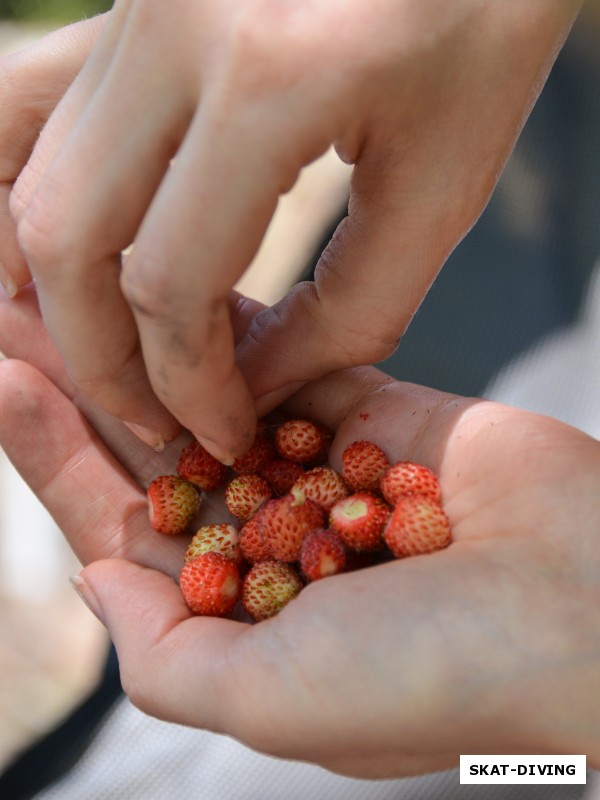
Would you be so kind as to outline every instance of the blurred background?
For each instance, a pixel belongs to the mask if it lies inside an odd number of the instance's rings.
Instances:
[[[107,0],[3,0],[0,9],[0,19],[17,21],[23,23],[33,23],[58,26],[64,24],[109,10],[113,4]]]
[[[599,397],[578,379],[600,374],[597,361],[579,361],[577,355],[568,354],[569,377],[562,362],[540,376],[535,368],[558,340],[571,341],[591,313],[588,298],[600,249],[600,54],[596,5],[591,6],[579,20],[550,77],[486,211],[474,229],[453,254],[426,299],[396,353],[382,367],[396,377],[467,395],[484,394],[555,415],[600,437]],[[103,669],[108,647],[104,631],[68,586],[67,578],[79,568],[60,534],[0,451],[0,770],[27,744],[55,725],[93,689]],[[349,170],[330,153],[303,173],[296,187],[283,201],[258,257],[237,288],[265,302],[275,302],[296,280],[312,278],[315,261],[345,209]],[[113,3],[91,0],[0,0],[0,55],[28,45],[53,27],[107,10]],[[527,365],[518,380],[509,385],[501,378],[516,364]],[[38,588],[33,600],[29,589],[33,581]]]

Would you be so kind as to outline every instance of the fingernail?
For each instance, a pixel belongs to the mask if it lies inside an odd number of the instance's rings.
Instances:
[[[143,442],[151,447],[158,452],[163,452],[165,445],[165,441],[161,434],[150,430],[138,424],[124,421],[124,424],[135,436]]]
[[[69,576],[69,581],[80,598],[88,608],[97,618],[102,624],[106,626],[106,624],[102,610],[96,596],[89,585],[81,575]]]
[[[216,459],[227,466],[232,466],[235,460],[234,456],[219,445],[213,441],[204,437],[197,437],[198,442],[203,446],[205,450]]]
[[[12,299],[16,296],[18,289],[17,285],[2,263],[0,263],[0,282],[9,298]]]

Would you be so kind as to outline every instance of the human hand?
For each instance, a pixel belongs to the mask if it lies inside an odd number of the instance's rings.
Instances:
[[[21,193],[29,194],[39,179],[36,167],[27,163],[43,129],[44,134],[36,149],[39,158],[51,159],[60,143],[52,132],[63,124],[69,103],[63,103],[55,114],[56,108],[85,63],[103,28],[106,15],[101,15],[66,27],[50,34],[28,48],[0,58],[0,104],[4,112],[0,120],[0,258],[0,280],[10,296],[31,280],[30,272],[17,240],[15,214],[11,214],[10,206],[19,205],[13,190],[18,178]],[[147,419],[159,418],[165,424],[165,408],[154,398],[141,363],[140,372],[135,379],[140,392],[146,397],[145,414]],[[163,429],[171,438],[181,427],[172,419]],[[160,446],[162,437],[149,432],[145,439],[156,447]]]
[[[239,4],[181,0],[177,5],[123,0],[116,3],[95,50],[48,124],[12,195],[12,209],[19,222],[19,239],[35,277],[46,323],[76,385],[108,411],[167,437],[173,434],[173,417],[159,414],[156,399],[224,461],[248,448],[256,418],[304,382],[335,369],[378,361],[392,351],[444,259],[480,214],[578,5],[572,0],[534,0],[530,2],[363,0],[351,8],[338,0],[289,6],[277,0]],[[274,307],[259,314],[235,353],[226,296],[257,250],[281,194],[293,184],[301,168],[334,144],[343,159],[355,164],[348,215],[321,260],[314,283],[301,284]],[[135,249],[121,267],[121,250],[135,240]],[[157,397],[150,404],[146,372]]]
[[[400,776],[452,766],[460,753],[587,753],[589,766],[600,766],[600,557],[599,442],[554,420],[490,402],[461,398],[394,381],[373,369],[344,371],[308,386],[288,402],[289,414],[312,416],[337,431],[330,458],[338,468],[343,447],[359,437],[379,442],[391,459],[412,459],[432,467],[440,476],[444,504],[453,526],[454,542],[447,550],[324,579],[306,587],[277,617],[253,626],[229,619],[192,617],[174,581],[188,540],[158,535],[149,528],[143,487],[155,474],[173,469],[179,443],[147,460],[147,450],[104,413],[93,411],[111,454],[65,395],[27,363],[7,362],[0,365],[0,441],[11,459],[55,517],[83,562],[94,561],[82,573],[86,598],[106,624],[118,650],[125,690],[140,709],[164,719],[225,733],[262,752],[309,761],[358,777]],[[32,297],[25,295],[0,314],[0,346],[7,354],[29,359],[70,393],[73,389],[45,337]],[[248,323],[248,305],[243,313],[238,332]],[[218,519],[219,507],[211,507],[207,519]]]

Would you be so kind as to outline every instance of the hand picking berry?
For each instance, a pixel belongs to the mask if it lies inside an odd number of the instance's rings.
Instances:
[[[150,523],[155,530],[163,534],[170,535],[181,533],[187,530],[197,514],[201,504],[201,497],[193,485],[180,477],[173,475],[164,475],[156,478],[150,485],[147,490],[148,507]]]

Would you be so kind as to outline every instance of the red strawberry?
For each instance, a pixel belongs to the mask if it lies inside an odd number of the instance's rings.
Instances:
[[[399,500],[389,520],[384,534],[385,542],[397,558],[433,552],[447,547],[451,542],[451,532],[449,520],[439,504],[430,498],[422,495],[408,495]]]
[[[303,539],[312,530],[323,527],[324,519],[324,514],[317,504],[306,498],[302,492],[292,489],[291,493],[283,497],[268,501],[263,508],[261,515],[262,534],[273,558],[278,560],[292,562],[298,560]]]
[[[276,459],[264,465],[259,471],[260,476],[266,479],[273,489],[273,493],[277,496],[282,496],[289,493],[294,483],[304,472],[301,465],[285,459]]]
[[[330,529],[319,529],[311,532],[306,536],[301,547],[300,560],[300,566],[303,574],[307,580],[313,581],[344,571],[346,564],[346,548],[339,534]]]
[[[240,546],[242,554],[247,561],[251,564],[261,561],[271,559],[270,551],[262,533],[262,517],[263,509],[259,509],[259,511],[247,522],[243,526],[240,531]]]
[[[312,500],[327,512],[333,505],[348,495],[349,491],[341,475],[329,467],[321,466],[305,472],[294,484],[294,487],[304,493],[306,497]]]
[[[231,514],[241,520],[247,521],[252,517],[262,504],[272,497],[272,492],[270,486],[266,480],[257,475],[250,474],[236,476],[228,485],[225,492],[225,502]]]
[[[216,552],[239,563],[241,556],[238,531],[232,524],[212,524],[200,527],[192,539],[184,556],[186,562],[197,556],[201,555],[207,552]]]
[[[279,561],[271,560],[254,564],[244,578],[242,590],[242,603],[246,611],[257,621],[264,620],[277,614],[288,602],[296,597],[302,588],[302,582],[296,570],[288,564]]]
[[[179,581],[182,594],[186,603],[192,612],[199,615],[216,616],[223,616],[232,610],[241,592],[241,579],[238,568],[235,562],[219,553],[209,552],[198,556],[187,562],[181,571]]]
[[[282,458],[298,463],[307,464],[317,464],[323,462],[327,454],[332,436],[330,431],[323,426],[307,420],[293,419],[282,424],[276,429],[275,440],[276,448]]]
[[[347,446],[342,455],[343,478],[353,491],[365,491],[378,492],[381,477],[390,464],[383,450],[377,444],[367,441],[357,441]]]
[[[381,479],[380,488],[385,499],[391,505],[395,505],[401,497],[414,494],[424,495],[439,503],[441,494],[438,478],[429,468],[412,462],[405,461],[396,463],[387,469]]]
[[[201,504],[201,498],[194,485],[175,475],[164,475],[156,478],[147,489],[148,508],[150,523],[156,531],[168,535],[181,533],[187,529],[198,512]]]
[[[383,531],[391,513],[391,508],[377,496],[366,492],[351,495],[337,503],[331,510],[329,516],[330,526],[337,531],[346,545],[357,550],[377,550],[383,545]]]
[[[252,446],[244,455],[235,459],[231,469],[240,474],[258,473],[261,468],[277,457],[275,446],[267,431],[259,428]]]
[[[223,483],[227,475],[227,467],[217,460],[205,450],[199,442],[194,440],[182,449],[177,466],[177,471],[179,475],[205,491],[212,491]]]

